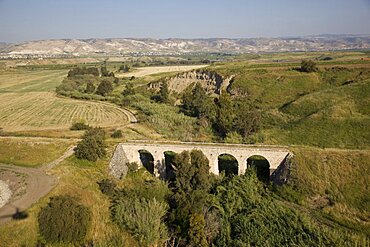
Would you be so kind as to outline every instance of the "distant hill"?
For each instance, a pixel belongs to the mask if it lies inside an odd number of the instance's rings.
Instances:
[[[42,57],[55,56],[75,56],[98,55],[119,55],[126,54],[149,55],[171,55],[189,53],[250,53],[273,52],[312,51],[342,50],[355,49],[370,49],[370,35],[319,35],[315,36],[296,37],[286,38],[259,38],[237,39],[218,38],[202,39],[144,39],[124,38],[102,39],[63,39],[34,41],[11,44],[0,43],[0,53],[1,57],[36,56]]]

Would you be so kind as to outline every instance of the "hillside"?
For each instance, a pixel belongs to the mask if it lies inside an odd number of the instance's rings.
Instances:
[[[0,57],[20,57],[31,56],[42,57],[65,56],[107,55],[137,54],[138,55],[156,55],[196,53],[248,53],[302,51],[318,51],[339,50],[370,49],[370,37],[365,35],[361,36],[357,35],[319,35],[317,36],[296,37],[288,38],[256,38],[234,39],[219,38],[201,39],[141,39],[125,38],[103,39],[66,39],[46,40],[25,42],[0,46]]]

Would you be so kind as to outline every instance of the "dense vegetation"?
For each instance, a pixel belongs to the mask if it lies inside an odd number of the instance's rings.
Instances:
[[[68,196],[51,197],[49,204],[40,211],[38,218],[40,232],[44,240],[48,243],[83,243],[89,226],[91,221],[91,213],[88,208],[78,203],[75,198]]]
[[[85,159],[91,161],[95,161],[100,158],[103,158],[106,154],[106,145],[104,141],[105,137],[105,133],[103,129],[99,128],[89,128],[85,133],[82,139],[75,148],[74,151],[77,158],[81,159]]]
[[[100,70],[96,67],[79,67],[71,69],[68,73],[68,75],[56,89],[56,92],[61,95],[82,99],[90,99],[103,100],[107,96],[113,91],[113,84],[117,84],[119,81],[119,79],[115,77],[114,73],[107,70],[106,66],[102,66]]]
[[[111,207],[113,220],[124,230],[131,233],[141,246],[150,246],[165,243],[171,246],[297,246],[340,246],[361,244],[365,243],[365,236],[358,233],[350,233],[340,228],[334,230],[326,224],[319,224],[313,215],[300,209],[299,204],[288,201],[302,197],[304,192],[294,192],[289,190],[290,186],[299,184],[293,179],[291,185],[282,190],[281,187],[277,190],[266,183],[259,180],[254,169],[247,170],[246,174],[241,176],[221,177],[217,178],[209,173],[208,159],[200,151],[194,150],[190,152],[185,151],[174,156],[170,165],[174,167],[175,175],[173,181],[167,184],[153,177],[149,178],[146,172],[142,170],[129,173],[128,177],[123,180],[124,185],[114,187],[114,193],[108,193],[112,199]],[[104,183],[110,185],[102,188],[112,188],[109,182]]]

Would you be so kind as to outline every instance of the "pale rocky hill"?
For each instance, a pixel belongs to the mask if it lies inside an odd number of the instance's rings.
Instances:
[[[370,49],[370,35],[321,35],[314,36],[291,38],[260,38],[238,39],[215,38],[209,39],[139,39],[125,38],[103,39],[68,39],[46,40],[25,42],[13,44],[0,44],[0,53],[2,57],[7,56],[13,57],[30,55],[31,56],[78,56],[101,55],[118,55],[127,54],[150,55],[157,55],[193,53],[248,53],[271,52],[296,51],[316,51],[337,50],[360,49]]]

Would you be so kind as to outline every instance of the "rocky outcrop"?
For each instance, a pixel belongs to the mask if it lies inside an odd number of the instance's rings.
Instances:
[[[12,193],[10,189],[9,188],[8,184],[1,180],[0,181],[0,208],[4,206],[8,201],[11,197]]]
[[[129,161],[125,154],[124,150],[119,146],[117,146],[112,158],[109,164],[109,170],[111,175],[117,178],[122,178],[126,176],[128,171],[128,167],[127,164]]]
[[[192,71],[181,73],[169,78],[164,79],[168,84],[169,90],[177,93],[181,93],[187,88],[191,85],[195,85],[198,82],[202,84],[203,88],[205,88],[208,94],[220,94],[221,90],[226,90],[233,79],[233,76],[228,77],[224,77],[216,72],[212,71],[204,70],[196,70]],[[160,90],[159,89],[163,81],[158,81],[149,83],[149,88],[156,90]]]

